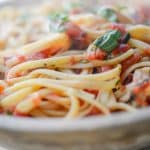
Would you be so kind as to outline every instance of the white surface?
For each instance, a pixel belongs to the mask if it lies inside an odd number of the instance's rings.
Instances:
[[[0,3],[8,1],[11,1],[9,0],[0,0]],[[0,148],[0,150],[1,150],[1,149]]]
[[[7,149],[0,147],[0,150],[7,150]],[[0,1],[1,1],[2,0],[0,0]]]

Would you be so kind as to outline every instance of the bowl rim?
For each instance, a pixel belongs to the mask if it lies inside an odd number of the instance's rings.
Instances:
[[[89,131],[99,129],[106,129],[111,128],[122,127],[130,124],[130,125],[138,122],[149,121],[150,121],[150,108],[142,108],[144,109],[140,109],[135,112],[131,113],[127,112],[118,113],[107,116],[96,116],[84,118],[68,120],[69,119],[65,119],[55,118],[56,119],[48,118],[27,118],[15,117],[4,115],[0,115],[0,131],[4,130],[16,132],[43,132],[54,133],[58,132],[59,133],[64,132]],[[31,4],[31,0],[24,0],[20,1],[16,0],[10,1],[12,0],[6,0],[4,3],[4,1],[0,3],[0,8],[4,6],[11,6],[11,5],[15,6],[19,6],[22,4],[20,3],[27,4]],[[32,0],[32,4],[33,3],[37,2],[37,0]]]
[[[88,131],[99,129],[105,129],[122,127],[136,123],[140,123],[144,121],[150,121],[150,108],[143,108],[132,113],[126,112],[118,113],[107,116],[96,116],[84,118],[76,119],[66,119],[54,118],[56,119],[48,118],[31,118],[15,117],[3,115],[0,116],[0,130],[4,130],[16,132],[40,132],[53,133],[70,132],[83,131],[81,132]]]

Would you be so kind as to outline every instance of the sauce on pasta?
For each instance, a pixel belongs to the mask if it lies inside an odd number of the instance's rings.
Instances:
[[[102,7],[93,12],[86,12],[80,7],[69,10],[57,10],[47,7],[41,8],[42,12],[38,12],[33,9],[26,13],[19,9],[9,8],[0,10],[0,29],[2,32],[0,39],[0,102],[1,114],[7,114],[15,116],[42,117],[55,117],[74,118],[91,116],[96,115],[109,115],[114,112],[118,112],[122,111],[133,112],[140,108],[150,106],[150,26],[143,24],[137,24],[135,20],[125,15],[114,7]]]

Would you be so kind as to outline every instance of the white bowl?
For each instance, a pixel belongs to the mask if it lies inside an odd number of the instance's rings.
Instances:
[[[72,120],[56,119],[46,119],[24,118],[19,118],[8,116],[0,116],[0,145],[10,150],[125,150],[129,149],[134,150],[140,150],[140,148],[144,148],[148,150],[150,149],[150,108],[145,108],[138,111],[134,113],[126,113],[114,114],[109,116],[93,117],[81,119]],[[16,5],[20,6],[22,3],[27,5],[32,1],[16,1],[4,3],[1,5]],[[32,3],[36,1],[34,0]]]
[[[144,147],[148,150],[150,149],[150,109],[149,108],[140,110],[134,113],[124,113],[116,114],[108,116],[94,117],[73,120],[55,119],[46,119],[24,118],[20,118],[5,116],[0,116],[0,145],[11,150],[129,150],[127,149],[135,150],[139,150]]]

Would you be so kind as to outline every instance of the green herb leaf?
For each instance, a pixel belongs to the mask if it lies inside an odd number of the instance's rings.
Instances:
[[[104,51],[108,53],[112,52],[119,44],[118,40],[121,38],[121,32],[117,30],[111,30],[107,32],[103,35],[103,36],[96,39],[93,43],[93,48],[92,48],[93,50],[97,48],[99,48]]]
[[[117,14],[116,13],[113,9],[104,7],[103,7],[99,9],[97,13],[102,17],[111,22],[118,22]]]
[[[50,22],[49,27],[51,31],[56,32],[63,32],[65,28],[64,25],[65,23],[69,21],[69,18],[67,13],[65,12],[61,12],[57,13],[59,12],[55,13],[56,12],[52,13],[49,15]]]
[[[120,80],[117,80],[116,83],[116,87],[120,82]]]
[[[51,12],[53,13],[49,14],[49,16],[48,16],[50,20],[56,21],[59,20],[64,21],[68,21],[68,14],[65,12]]]

